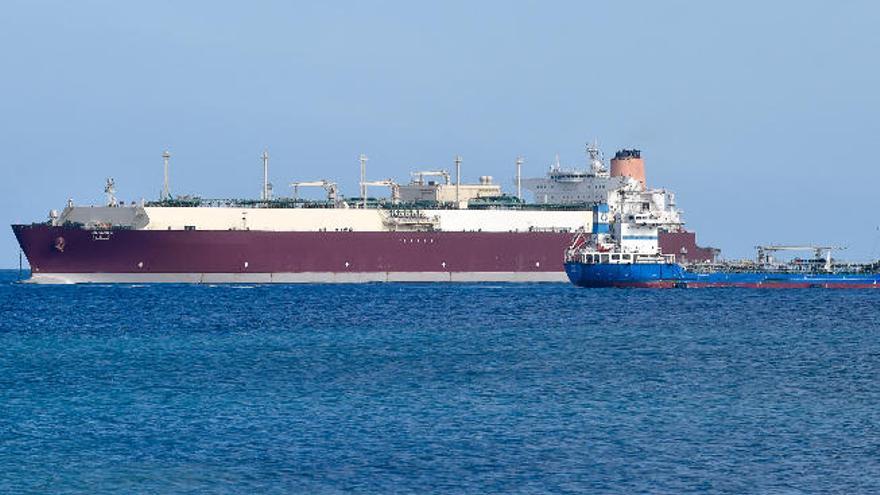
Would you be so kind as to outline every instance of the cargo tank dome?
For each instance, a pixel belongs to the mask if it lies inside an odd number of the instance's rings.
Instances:
[[[641,150],[633,149],[624,149],[616,152],[615,157],[611,160],[610,173],[611,177],[624,176],[631,177],[639,181],[643,190],[646,188],[646,181],[644,161],[641,157]]]

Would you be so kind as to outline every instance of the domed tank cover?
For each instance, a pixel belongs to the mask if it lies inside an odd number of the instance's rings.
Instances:
[[[66,243],[65,239],[60,236],[55,238],[53,248],[59,252],[64,252],[65,247]]]

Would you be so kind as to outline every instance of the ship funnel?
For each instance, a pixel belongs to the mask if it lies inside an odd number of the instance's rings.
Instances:
[[[643,190],[646,188],[646,182],[644,160],[642,159],[640,150],[634,149],[624,149],[617,152],[611,162],[610,176],[614,177],[623,176],[631,177],[639,181]]]

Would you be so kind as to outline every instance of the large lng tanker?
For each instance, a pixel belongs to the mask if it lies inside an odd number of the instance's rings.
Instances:
[[[263,188],[260,200],[211,200],[170,195],[168,184],[168,153],[164,153],[165,183],[160,200],[125,204],[116,200],[112,179],[106,184],[107,202],[104,206],[79,206],[70,201],[60,213],[52,211],[47,222],[11,226],[31,267],[31,282],[42,283],[128,282],[255,283],[414,281],[486,281],[501,282],[566,281],[562,255],[574,232],[591,230],[595,204],[608,204],[613,211],[626,198],[659,219],[659,241],[664,252],[695,260],[712,260],[716,251],[696,246],[694,234],[684,229],[672,192],[646,187],[644,163],[638,150],[621,150],[606,167],[598,149],[589,145],[587,169],[563,169],[557,161],[544,178],[521,179],[521,160],[517,160],[516,195],[507,195],[486,175],[475,184],[460,183],[460,159],[456,159],[455,181],[447,170],[415,171],[409,184],[365,180],[366,157],[361,157],[360,197],[342,198],[335,183],[326,180],[292,183],[293,196],[273,199],[268,181],[268,154],[263,154]],[[327,191],[326,201],[299,199],[300,187],[319,186]],[[390,187],[390,198],[368,198],[368,187]],[[522,201],[523,186],[535,196],[532,204]]]

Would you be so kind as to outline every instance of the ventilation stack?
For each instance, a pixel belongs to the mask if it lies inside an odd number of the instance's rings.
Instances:
[[[617,152],[611,161],[610,174],[612,177],[623,176],[631,177],[639,181],[644,191],[646,187],[645,168],[643,158],[642,160],[640,150],[634,149],[624,149]]]

